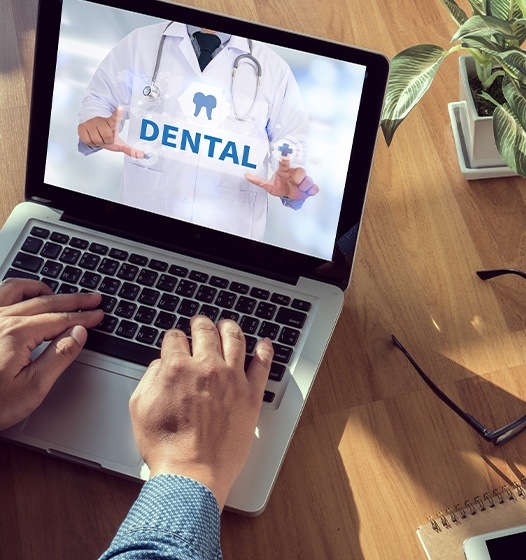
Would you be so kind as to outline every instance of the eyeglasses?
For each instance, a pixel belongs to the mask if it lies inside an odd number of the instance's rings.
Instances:
[[[394,335],[391,335],[394,344],[403,353],[431,390],[463,420],[469,424],[474,430],[486,440],[496,445],[500,445],[510,440],[526,429],[526,415],[523,416],[501,428],[494,431],[489,430],[471,415],[465,412],[440,389],[424,372],[405,348]],[[477,275],[483,280],[487,280],[499,276],[507,274],[515,274],[526,279],[526,273],[515,269],[497,269],[489,270],[477,271]]]

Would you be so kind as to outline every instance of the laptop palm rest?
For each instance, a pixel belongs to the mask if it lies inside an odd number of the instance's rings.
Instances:
[[[58,380],[42,404],[26,421],[22,429],[25,435],[48,442],[47,448],[52,455],[57,451],[94,461],[111,462],[136,467],[141,461],[134,439],[128,408],[128,401],[138,383],[136,380],[84,364],[74,363]]]

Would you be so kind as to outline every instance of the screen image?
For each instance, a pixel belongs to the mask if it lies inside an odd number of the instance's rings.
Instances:
[[[519,533],[513,534],[487,540],[486,543],[491,560],[512,560],[515,558],[522,558],[524,555],[524,551],[526,544],[526,532],[521,532]]]
[[[247,238],[330,261],[333,251],[366,68],[360,65],[230,35],[227,30],[207,30],[79,0],[64,0],[44,179],[48,184]],[[208,63],[200,60],[209,48],[211,53]]]

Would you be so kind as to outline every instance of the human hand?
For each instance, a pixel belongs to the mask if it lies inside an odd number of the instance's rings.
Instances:
[[[5,429],[24,419],[40,405],[56,380],[78,355],[87,338],[86,329],[97,325],[103,319],[103,312],[99,310],[77,312],[96,307],[100,302],[100,294],[82,294],[54,295],[51,289],[46,285],[37,281],[25,279],[10,279],[0,283],[0,429]],[[32,361],[31,352],[44,341],[51,341],[42,354]]]
[[[245,173],[245,178],[251,183],[264,189],[271,195],[281,197],[285,197],[295,201],[303,201],[319,192],[319,187],[316,185],[311,177],[307,176],[305,169],[300,167],[292,168],[290,164],[290,159],[284,158],[280,161],[278,169],[269,181],[267,181],[260,177],[249,173]]]
[[[142,159],[146,156],[145,152],[134,148],[122,140],[119,134],[119,129],[122,119],[123,109],[120,105],[115,110],[111,116],[107,118],[101,117],[95,117],[86,121],[78,126],[78,134],[81,141],[88,146],[99,147],[111,151],[118,152],[122,152],[133,158]]]
[[[192,351],[185,333],[179,330],[168,330],[164,337],[160,359],[153,361],[130,399],[131,418],[139,451],[150,469],[151,477],[160,474],[176,474],[186,476],[204,484],[213,492],[222,510],[234,481],[240,474],[247,460],[253,439],[273,355],[273,347],[268,339],[259,340],[255,353],[246,374],[244,370],[245,340],[240,327],[231,320],[220,321],[216,328],[211,320],[203,316],[197,316],[191,319]]]

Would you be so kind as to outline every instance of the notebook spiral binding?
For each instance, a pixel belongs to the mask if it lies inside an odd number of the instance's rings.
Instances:
[[[476,496],[471,500],[467,500],[463,504],[457,504],[454,509],[447,508],[445,513],[438,511],[435,517],[428,515],[428,520],[434,530],[438,533],[451,528],[456,525],[460,525],[463,519],[467,519],[470,516],[478,515],[499,506],[503,506],[510,502],[515,502],[519,500],[526,500],[526,477],[522,477],[520,483],[514,482],[511,488],[507,485],[503,485],[500,489],[494,489],[490,492],[486,492],[481,496]]]

